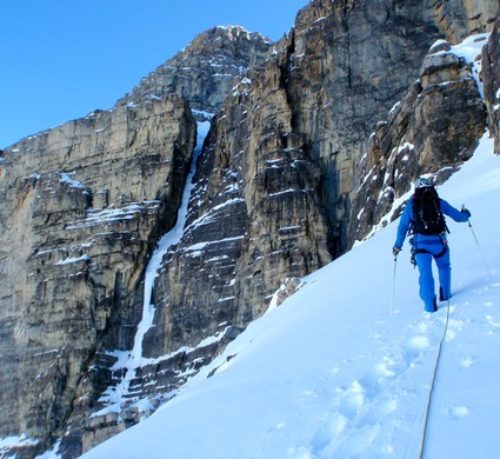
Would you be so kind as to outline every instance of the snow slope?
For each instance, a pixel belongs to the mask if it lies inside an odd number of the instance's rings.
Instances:
[[[398,259],[394,310],[391,315],[393,263],[391,251],[396,231],[394,222],[369,240],[304,280],[304,286],[284,303],[250,325],[213,363],[191,379],[174,399],[164,405],[148,419],[100,445],[83,456],[87,459],[115,458],[188,459],[277,459],[419,457],[423,435],[423,426],[439,344],[443,335],[447,311],[444,303],[436,314],[424,313],[418,294],[417,273],[409,263],[408,244]],[[472,213],[472,222],[489,268],[487,272],[468,225],[449,221],[454,285],[448,327],[434,389],[429,419],[425,458],[500,458],[500,352],[500,219],[498,215],[500,196],[500,158],[493,155],[492,140],[485,136],[472,159],[438,191],[455,207],[465,203]]]

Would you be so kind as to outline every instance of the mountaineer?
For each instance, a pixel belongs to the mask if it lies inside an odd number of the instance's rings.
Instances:
[[[397,232],[397,237],[393,249],[393,256],[397,256],[401,250],[407,234],[412,235],[410,240],[412,255],[412,261],[419,269],[419,289],[420,296],[423,301],[427,312],[433,312],[437,311],[437,306],[432,269],[432,258],[436,263],[438,268],[440,285],[439,296],[440,301],[447,301],[451,296],[451,277],[450,252],[446,236],[447,230],[444,214],[459,222],[467,222],[471,215],[467,209],[463,208],[459,211],[444,200],[440,199],[434,186],[429,178],[421,177],[416,180],[414,194],[407,202],[401,217]]]

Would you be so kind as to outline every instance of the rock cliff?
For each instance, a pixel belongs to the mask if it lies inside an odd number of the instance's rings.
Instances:
[[[0,154],[0,227],[1,381],[4,387],[0,399],[0,405],[5,415],[0,424],[0,436],[13,438],[21,432],[33,440],[15,443],[10,450],[17,451],[18,457],[29,457],[45,449],[66,432],[59,449],[65,457],[76,457],[83,449],[136,421],[135,413],[121,417],[122,422],[112,419],[112,432],[101,426],[103,420],[90,418],[97,400],[112,381],[109,369],[115,360],[107,350],[131,350],[142,311],[145,267],[158,238],[174,225],[192,156],[196,127],[190,104],[202,111],[219,107],[227,92],[232,77],[245,71],[249,64],[263,60],[270,44],[258,34],[250,34],[237,27],[211,29],[194,40],[188,48],[168,63],[182,66],[192,84],[187,90],[183,85],[163,91],[179,75],[177,71],[150,74],[148,82],[155,81],[155,92],[139,84],[132,96],[119,101],[112,110],[97,110],[86,117],[22,140]],[[206,54],[213,43],[220,43],[213,56]],[[211,115],[194,111],[194,116],[205,119]],[[195,104],[207,94],[206,105]],[[81,433],[86,427],[91,432],[86,436]]]
[[[497,19],[496,23],[489,37],[487,45],[482,49],[482,75],[484,82],[484,95],[488,113],[488,122],[489,128],[495,139],[495,153],[500,155],[500,19]]]
[[[499,90],[498,6],[495,2],[466,0],[410,2],[395,0],[313,0],[297,14],[295,27],[277,44],[237,27],[215,28],[200,35],[183,51],[153,72],[109,111],[101,111],[24,140],[0,153],[0,250],[0,382],[4,385],[0,405],[6,414],[0,422],[0,436],[18,438],[8,450],[28,459],[52,446],[65,458],[74,458],[111,435],[135,423],[171,397],[183,382],[211,359],[251,321],[298,287],[298,279],[346,251],[355,240],[365,237],[409,187],[413,177],[431,171],[444,180],[470,154],[487,121],[498,142]],[[195,145],[196,121],[212,120],[210,132],[197,147],[196,166],[184,227],[160,260],[157,278],[146,273],[159,238],[174,226]],[[478,89],[474,67],[454,52],[453,46],[471,33],[488,32],[482,60],[486,111]],[[144,297],[146,283],[153,282],[151,304]],[[143,322],[148,309],[152,323]]]
[[[112,326],[118,317],[131,323],[138,312],[134,293],[140,283],[146,259],[163,227],[172,225],[193,147],[195,128],[194,121],[184,101],[175,94],[160,101],[149,101],[135,107],[120,106],[110,111],[98,112],[55,129],[26,139],[6,150],[2,160],[0,219],[1,232],[0,273],[2,389],[0,404],[5,415],[0,422],[2,437],[24,432],[41,442],[50,441],[49,436],[65,428],[83,373],[101,341],[112,339],[127,348],[133,335]]]

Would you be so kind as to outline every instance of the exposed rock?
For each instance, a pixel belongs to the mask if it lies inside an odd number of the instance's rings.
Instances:
[[[319,165],[321,173],[321,202],[326,211],[328,226],[328,247],[335,257],[347,249],[347,229],[350,212],[350,203],[357,185],[362,179],[357,167],[369,135],[378,120],[382,119],[390,108],[405,92],[418,75],[420,65],[430,44],[441,36],[439,31],[428,17],[429,12],[415,5],[401,5],[397,2],[378,2],[323,1],[315,0],[298,13],[295,27],[287,41],[286,56],[282,62],[283,77],[288,103],[292,111],[292,132],[303,136],[307,156]]]
[[[361,171],[365,178],[358,189],[354,200],[349,232],[351,243],[364,238],[375,224],[379,223],[382,217],[390,211],[395,200],[408,192],[414,179],[425,173],[433,173],[438,184],[445,180],[464,161],[470,157],[485,126],[485,110],[473,75],[468,65],[450,51],[437,51],[432,48],[421,69],[421,79],[413,84],[406,96],[391,110],[387,122],[380,122],[371,136],[366,153],[360,165]],[[392,217],[398,216],[395,208]]]
[[[9,436],[22,432],[40,441],[39,449],[65,431],[81,378],[97,347],[109,341],[116,346],[130,347],[133,334],[126,323],[137,323],[139,310],[133,293],[139,286],[147,257],[163,225],[172,225],[193,147],[195,126],[187,106],[178,96],[172,95],[162,100],[148,101],[134,108],[121,106],[111,111],[95,113],[15,144],[4,152],[0,185],[0,246],[1,382],[0,404],[4,416],[0,422],[0,436]],[[105,203],[99,198],[97,208],[93,208],[94,195],[106,195]]]
[[[299,278],[285,278],[278,290],[275,293],[271,301],[270,308],[279,306],[288,298],[297,292],[301,287],[303,281]]]
[[[6,416],[0,424],[0,437],[22,432],[37,440],[38,444],[19,447],[17,453],[31,458],[34,450],[42,451],[60,437],[59,452],[66,458],[72,458],[111,435],[135,423],[147,413],[128,405],[137,399],[131,394],[119,417],[107,415],[90,418],[90,414],[103,406],[98,400],[104,391],[123,376],[122,370],[111,370],[117,358],[110,357],[110,351],[131,349],[142,311],[143,275],[148,258],[159,236],[174,224],[193,148],[195,125],[186,99],[194,105],[196,117],[209,119],[231,89],[234,76],[244,73],[251,63],[263,61],[272,44],[258,34],[251,34],[238,27],[213,29],[197,37],[189,47],[152,74],[127,97],[118,102],[112,110],[95,112],[84,118],[23,140],[0,154],[0,187],[4,200],[0,205],[1,250],[0,255],[1,351],[2,384],[6,387],[0,398],[0,405]],[[165,393],[183,383],[187,374],[210,360],[226,342],[235,336],[235,327],[220,327],[217,340],[176,357],[166,357],[157,365],[146,365],[131,383],[131,389],[150,397],[154,406],[158,389]],[[156,381],[156,393],[148,389],[151,378]]]
[[[189,103],[200,121],[206,113],[213,115],[218,112],[225,97],[230,93],[235,78],[240,77],[252,66],[263,62],[269,55],[273,45],[270,40],[257,33],[251,33],[238,26],[216,27],[200,34],[182,51],[147,76],[124,98],[118,103],[136,103],[144,99],[162,97],[166,94],[175,93],[182,95]]]
[[[128,394],[124,398],[122,408],[119,413],[107,412],[100,414],[97,410],[105,405],[98,403],[92,406],[94,413],[89,420],[89,409],[85,399],[75,405],[75,414],[72,418],[72,429],[62,437],[61,450],[68,448],[76,450],[78,454],[69,454],[63,457],[75,457],[110,437],[135,424],[155,411],[160,405],[173,397],[180,386],[185,383],[188,377],[198,372],[200,368],[211,362],[215,356],[223,350],[225,346],[242,331],[230,327],[224,327],[214,339],[206,341],[193,348],[185,346],[173,353],[156,359],[138,369],[131,383]],[[124,374],[119,370],[106,372],[102,370],[111,366],[104,361],[110,357],[102,354],[94,361],[102,367],[100,371],[96,371],[92,376],[101,378],[101,382],[92,381],[90,386],[100,388],[101,392],[108,387],[119,383]],[[140,406],[133,404],[141,400]]]
[[[246,88],[250,80],[244,80],[235,90],[215,120],[215,124],[200,161],[196,187],[190,205],[190,212],[184,236],[178,249],[168,257],[166,265],[158,280],[155,295],[158,300],[158,328],[153,330],[156,352],[167,353],[187,344],[193,346],[203,338],[215,334],[225,323],[243,327],[265,310],[272,296],[284,277],[303,276],[330,260],[326,247],[326,229],[318,201],[319,169],[305,155],[300,137],[285,134],[290,128],[291,112],[288,106],[279,67],[271,63],[260,69],[256,69],[248,76],[256,81],[249,93]]]
[[[431,4],[434,10],[435,15],[434,19],[438,27],[449,41],[455,44],[463,40],[469,35],[491,31],[494,23],[500,14],[500,5],[498,1],[494,0],[431,0]]]
[[[500,19],[498,19],[492,32],[489,37],[487,45],[482,48],[482,66],[481,75],[484,82],[484,92],[485,100],[488,111],[488,124],[490,131],[494,137],[495,141],[494,146],[496,154],[500,154]]]
[[[440,51],[428,54],[425,58],[420,73],[420,79],[423,88],[434,85],[454,80],[458,78],[461,67],[460,58],[451,51]]]

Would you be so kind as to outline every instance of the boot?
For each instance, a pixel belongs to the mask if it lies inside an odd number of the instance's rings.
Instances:
[[[433,304],[431,308],[428,308],[426,305],[425,310],[426,312],[433,313],[437,311],[438,310],[436,300],[436,298],[433,299]]]
[[[449,300],[450,297],[448,296],[447,298],[444,294],[442,287],[440,287],[439,290],[439,300],[441,301],[445,301]]]

